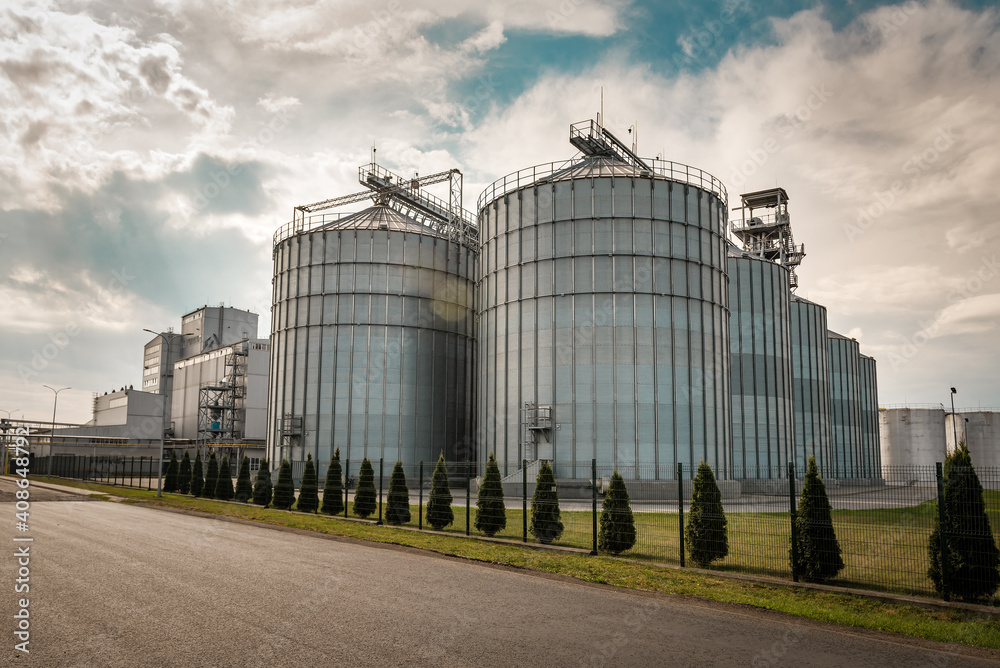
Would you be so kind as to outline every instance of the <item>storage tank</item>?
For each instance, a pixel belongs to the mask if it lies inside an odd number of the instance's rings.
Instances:
[[[528,168],[495,182],[479,197],[478,216],[481,231],[479,301],[479,457],[494,450],[507,475],[518,470],[521,460],[552,459],[557,478],[589,479],[591,460],[618,466],[623,475],[673,479],[677,462],[696,466],[703,459],[720,471],[728,461],[730,433],[726,256],[726,192],[720,181],[699,169],[664,161],[640,160],[599,125],[571,125],[571,142],[585,154],[579,159]]]
[[[975,467],[1000,467],[1000,413],[988,411],[960,410],[955,414],[946,415],[945,434],[949,453],[955,448],[954,438],[956,433],[959,441],[964,441],[967,445]]]
[[[474,276],[476,252],[472,243],[449,237],[447,233],[382,202],[355,214],[314,216],[286,225],[275,234],[268,451],[276,466],[281,457],[300,462],[310,452],[323,469],[337,446],[343,457],[359,463],[363,456],[407,463],[436,460],[441,451],[449,461],[464,459],[473,433],[474,369]]]
[[[825,475],[828,469],[826,464],[831,461],[830,448],[830,395],[829,356],[827,340],[827,312],[825,307],[792,294],[790,308],[791,319],[792,371],[794,423],[794,453],[796,468],[800,475],[804,475],[808,456],[814,455],[821,470]]]
[[[831,412],[831,457],[828,464],[834,478],[861,478],[862,450],[862,438],[860,358],[859,346],[856,340],[830,331],[828,335]]]
[[[862,445],[860,465],[861,467],[860,476],[866,478],[876,478],[881,477],[881,454],[879,440],[879,418],[877,392],[877,375],[876,360],[870,356],[860,355],[861,425],[861,441]]]
[[[943,406],[931,407],[896,407],[879,409],[879,420],[881,459],[883,476],[887,482],[907,482],[913,480],[928,482],[935,479],[935,463],[944,461],[946,444],[945,411]]]
[[[790,277],[788,268],[732,247],[728,259],[731,363],[733,464],[737,478],[782,478],[793,447],[792,345],[790,327],[791,296],[788,289]]]

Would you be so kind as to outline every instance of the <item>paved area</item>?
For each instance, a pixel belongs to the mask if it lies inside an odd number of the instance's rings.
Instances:
[[[33,501],[31,513],[31,654],[15,657],[11,635],[15,598],[10,592],[16,566],[9,556],[0,565],[4,593],[0,607],[8,630],[1,634],[0,665],[63,666],[576,666],[1000,666],[1000,653],[847,630],[749,609],[616,590],[401,550],[151,509],[129,504],[73,500],[68,502]],[[0,534],[9,546],[15,533],[12,503],[0,504]]]

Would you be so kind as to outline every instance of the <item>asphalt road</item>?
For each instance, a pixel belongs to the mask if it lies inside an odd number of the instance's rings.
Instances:
[[[1000,665],[1000,653],[837,628],[744,608],[629,592],[443,558],[405,549],[380,547],[106,501],[33,502],[30,533],[14,531],[14,503],[0,503],[0,531],[10,546],[15,535],[31,535],[31,654],[15,656],[11,632],[16,596],[10,593],[17,566],[9,556],[1,563],[4,625],[0,665],[35,666],[492,666],[896,666],[923,667]]]

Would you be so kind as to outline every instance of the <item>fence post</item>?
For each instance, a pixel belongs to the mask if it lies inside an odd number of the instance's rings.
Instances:
[[[794,582],[798,582],[798,572],[797,568],[798,556],[797,534],[796,523],[795,484],[795,472],[793,462],[787,462],[787,473],[789,484],[789,497],[790,509],[791,531],[791,564],[792,578]]]
[[[130,459],[129,487],[134,487],[134,455]]]
[[[684,503],[683,480],[683,464],[678,461],[676,474],[678,486],[678,510],[679,532],[679,546],[680,566],[685,567],[685,546],[683,501]]]
[[[936,476],[938,499],[939,536],[941,573],[942,594],[944,601],[950,601],[950,592],[948,578],[948,564],[949,554],[948,549],[944,491],[943,466],[941,462],[936,462]]]
[[[151,461],[152,459],[150,456],[150,463],[149,468],[151,469],[150,472],[150,476],[148,477],[147,486],[147,491],[151,491],[152,474],[152,465]]]
[[[349,473],[350,467],[350,460],[348,457],[345,461],[344,478],[344,517],[348,518],[348,501],[349,483],[350,477]]]
[[[522,513],[523,535],[523,542],[527,542],[528,519],[527,508],[527,460],[522,458]]]
[[[466,534],[467,536],[471,535],[470,523],[471,517],[470,505],[471,493],[471,462],[466,461]]]
[[[592,546],[591,555],[598,555],[598,541],[597,498],[597,476],[596,457],[592,461]]]
[[[379,472],[380,476],[379,485],[379,517],[377,525],[383,525],[383,492],[384,470],[384,458],[380,456],[380,468]]]
[[[418,517],[418,528],[422,531],[423,505],[423,481],[424,463],[422,460],[419,465],[419,475],[418,492],[419,496]]]

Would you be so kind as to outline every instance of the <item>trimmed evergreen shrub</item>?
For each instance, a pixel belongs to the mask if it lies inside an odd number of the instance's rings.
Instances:
[[[603,502],[598,539],[598,549],[617,555],[632,548],[636,541],[636,529],[633,515],[630,505],[630,497],[622,477],[616,469],[612,475],[609,487]]]
[[[266,507],[271,503],[273,489],[271,479],[271,474],[268,461],[265,457],[261,461],[253,491],[253,503]]]
[[[318,489],[318,478],[315,466],[313,462],[311,454],[308,454],[304,469],[303,476],[300,488],[296,509],[305,512],[316,512],[319,506]]]
[[[548,544],[557,539],[562,535],[564,528],[560,518],[560,512],[557,489],[552,469],[548,461],[542,461],[536,481],[536,485],[531,504],[530,531],[542,544]]]
[[[728,551],[727,522],[721,500],[721,494],[711,468],[704,460],[699,466],[693,485],[691,504],[685,529],[685,542],[691,559],[700,566],[707,567],[714,561],[727,557]]]
[[[230,464],[228,456],[223,456],[219,469],[215,495],[216,499],[229,501],[233,499],[234,493]]]
[[[385,513],[385,520],[388,524],[399,525],[409,522],[411,518],[409,506],[409,495],[402,463],[398,460],[393,469],[389,485],[387,503]]]
[[[476,529],[491,537],[506,527],[506,517],[501,476],[494,453],[490,453],[482,484],[478,490],[477,501],[477,510],[475,524]]]
[[[206,498],[215,498],[216,489],[219,476],[219,464],[216,458],[216,454],[214,452],[210,454],[207,466],[207,471],[202,494]]]
[[[819,474],[814,457],[810,455],[803,489],[798,506],[795,522],[796,530],[796,562],[792,565],[801,578],[810,582],[823,582],[836,576],[845,566],[832,522],[831,507],[823,481]],[[793,556],[790,549],[790,561]]]
[[[454,514],[451,506],[452,497],[445,463],[442,452],[432,475],[432,482],[427,505],[427,521],[436,530],[440,530],[454,522]]]
[[[253,490],[250,469],[249,457],[244,456],[241,461],[236,483],[235,500],[242,503],[247,503],[253,495]]]
[[[321,511],[326,514],[335,515],[342,513],[344,509],[343,502],[342,471],[339,448],[337,448],[332,458],[326,474]]]
[[[196,497],[201,496],[205,484],[202,461],[199,447],[196,451],[196,455],[193,466],[191,480],[190,493]]]
[[[163,492],[172,493],[176,492],[178,484],[179,463],[176,457],[176,452],[172,450],[171,453],[171,458],[168,464],[164,478],[163,487]]]
[[[967,601],[975,601],[993,595],[1000,582],[1000,556],[986,511],[982,486],[972,464],[971,456],[965,443],[961,441],[956,449],[946,457],[944,467],[944,508],[948,558],[947,582],[951,593]],[[940,526],[936,526],[930,537],[928,548],[930,563],[928,574],[938,592],[943,590],[941,567],[941,543]]]
[[[273,489],[273,493],[272,506],[277,509],[289,510],[295,500],[294,489],[294,485],[291,466],[287,459],[283,459],[279,471],[278,479]]]
[[[359,517],[365,519],[377,511],[377,493],[374,481],[374,472],[371,464],[366,456],[362,462],[359,473],[354,502],[353,512]]]
[[[177,486],[178,491],[182,494],[188,494],[191,488],[192,478],[191,462],[188,451],[186,449],[180,462]]]

